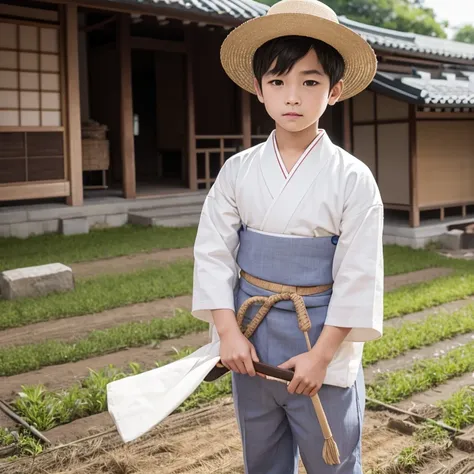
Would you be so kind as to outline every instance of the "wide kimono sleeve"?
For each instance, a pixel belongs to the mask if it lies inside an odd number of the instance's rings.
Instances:
[[[236,205],[235,192],[235,175],[237,171],[237,160],[230,159],[225,163],[207,197],[203,206],[194,247],[194,265],[192,313],[196,318],[213,323],[211,309],[230,309],[235,311],[234,298],[234,291],[238,277],[238,268],[236,262],[236,256],[239,244],[239,230],[241,226],[241,219]]]
[[[345,199],[339,238],[335,253],[333,265],[333,293],[328,309],[326,325],[352,328],[345,341],[364,342],[377,339],[382,336],[383,328],[384,261],[383,256],[383,222],[384,210],[377,185],[370,171],[364,167],[348,179],[345,190]]]

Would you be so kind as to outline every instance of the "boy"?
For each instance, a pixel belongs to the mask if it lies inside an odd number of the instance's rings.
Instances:
[[[335,12],[316,0],[283,0],[272,7],[266,16],[246,22],[231,33],[222,45],[221,58],[225,71],[239,86],[256,94],[275,123],[275,129],[266,142],[236,155],[224,164],[204,204],[195,245],[193,316],[211,322],[214,341],[220,339],[220,362],[232,371],[234,400],[243,443],[245,472],[249,474],[288,474],[298,472],[298,451],[309,474],[362,474],[360,447],[365,395],[361,363],[363,343],[381,337],[383,314],[383,207],[378,189],[370,170],[361,162],[333,144],[317,123],[326,108],[357,94],[369,85],[376,71],[376,60],[372,49],[362,38],[339,24]],[[281,301],[273,305],[250,339],[243,336],[235,314],[250,297],[266,297],[279,293],[301,295],[311,321],[309,351],[298,325],[292,301]],[[325,463],[321,455],[324,440],[311,399],[318,393],[340,453],[340,464],[332,466]],[[294,378],[288,386],[256,375],[253,363],[258,361],[295,371]],[[248,325],[259,308],[252,305],[245,313],[243,326]]]

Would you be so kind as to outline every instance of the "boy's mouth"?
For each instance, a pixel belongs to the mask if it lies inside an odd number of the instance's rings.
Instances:
[[[302,115],[295,112],[287,112],[289,113],[285,113],[284,116],[293,117],[301,117]]]

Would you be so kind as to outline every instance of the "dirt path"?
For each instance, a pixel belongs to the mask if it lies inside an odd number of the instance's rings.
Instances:
[[[422,270],[403,274],[385,277],[385,282],[384,287],[385,291],[392,291],[403,286],[420,283],[449,275],[455,270],[449,268],[430,268]]]
[[[70,265],[73,271],[74,276],[78,278],[90,278],[105,274],[126,273],[150,267],[174,262],[178,260],[193,258],[193,247],[187,248],[160,250],[155,252],[134,254],[126,256],[110,258],[87,262],[78,263]]]
[[[102,356],[90,358],[84,361],[70,363],[46,367],[39,370],[8,377],[0,377],[0,399],[11,400],[20,391],[22,385],[44,384],[49,390],[56,390],[69,387],[75,382],[87,376],[90,369],[97,370],[105,368],[111,364],[119,368],[126,368],[130,362],[137,362],[145,369],[155,368],[155,363],[160,360],[168,359],[175,354],[174,347],[178,350],[188,347],[198,347],[208,343],[208,331],[192,334],[180,338],[164,341],[156,348],[149,347],[134,348]]]
[[[0,346],[19,345],[40,342],[53,339],[65,341],[71,341],[85,336],[93,330],[107,329],[131,321],[141,322],[150,321],[156,318],[165,318],[172,317],[176,309],[191,310],[191,296],[182,296],[175,298],[166,298],[147,303],[136,304],[117,308],[98,313],[44,322],[17,328],[8,329],[0,332]]]
[[[75,448],[66,448],[63,452],[37,457],[35,472],[47,472],[51,474],[96,474],[97,472],[154,474],[158,471],[162,474],[182,474],[186,473],[201,474],[241,474],[243,469],[241,443],[231,402],[225,400],[207,408],[170,417],[146,436],[124,447],[117,435],[111,435],[104,439],[84,443]],[[412,438],[387,429],[388,414],[383,412],[367,412],[365,417],[363,438],[364,466],[365,470],[375,467],[380,463],[389,461],[402,449],[413,444]],[[0,474],[23,474],[22,462],[0,468]],[[91,419],[91,431],[96,430],[98,424],[107,423],[106,417]],[[306,472],[303,468],[299,470],[301,474]]]

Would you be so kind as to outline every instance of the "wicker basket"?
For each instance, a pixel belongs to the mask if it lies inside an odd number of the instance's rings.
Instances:
[[[106,133],[108,129],[106,125],[102,125],[97,122],[93,121],[89,121],[82,124],[81,128],[82,130],[82,139],[99,139],[106,140]]]
[[[83,167],[83,171],[90,171],[105,170],[109,169],[110,164],[109,141],[100,139],[83,139],[82,142]]]

